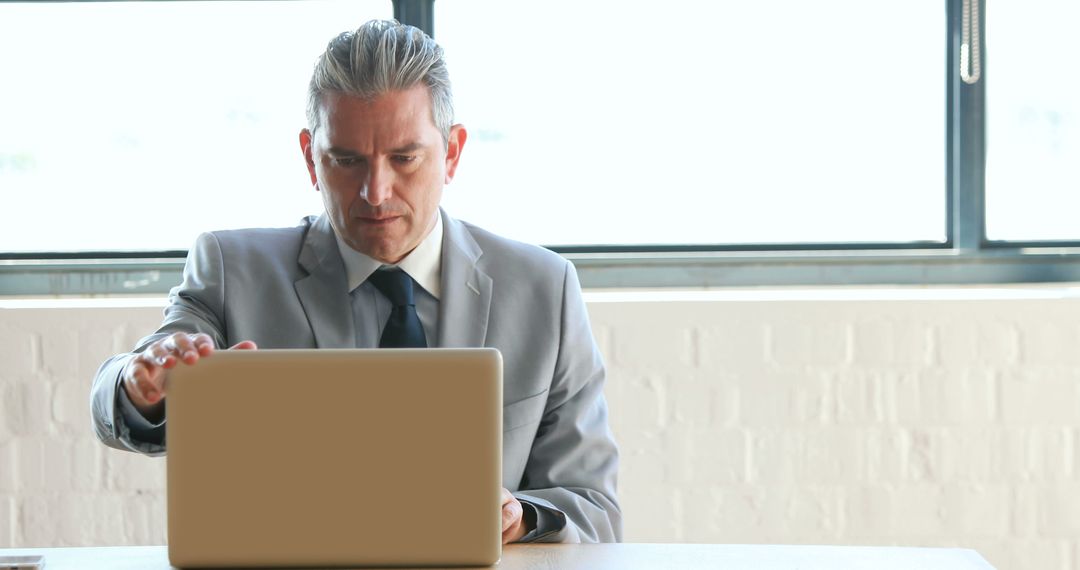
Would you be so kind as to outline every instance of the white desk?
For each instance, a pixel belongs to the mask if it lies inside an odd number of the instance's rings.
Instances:
[[[992,566],[973,550],[936,548],[752,545],[636,544],[603,544],[599,545],[510,545],[505,548],[498,570],[563,570],[568,569],[611,570],[665,569],[696,570],[993,570]],[[0,549],[0,555],[44,554],[47,570],[170,570],[166,546],[142,547]]]

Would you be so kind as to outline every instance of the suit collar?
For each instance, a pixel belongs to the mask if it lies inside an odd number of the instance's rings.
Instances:
[[[439,347],[483,347],[486,337],[492,290],[492,279],[477,266],[483,252],[464,224],[448,216],[444,210],[440,209],[443,225],[442,273],[441,277],[442,299],[439,305]]]
[[[430,294],[438,300],[441,296],[441,254],[444,236],[441,211],[435,225],[416,248],[407,255],[396,265],[411,277]],[[377,270],[385,264],[352,248],[334,231],[333,236],[340,256],[344,263],[347,279],[347,287],[350,292],[362,284]]]
[[[345,268],[335,241],[333,230],[325,213],[315,218],[307,230],[297,262],[309,274],[295,282],[294,286],[314,334],[317,348],[356,348],[355,329],[349,296]]]
[[[464,224],[452,218],[440,209],[443,226],[442,270],[440,282],[442,293],[439,305],[438,347],[483,347],[486,337],[493,282],[491,278],[477,266],[483,252]],[[317,348],[355,348],[355,330],[345,269],[327,215],[317,216],[307,232],[297,261],[309,274],[296,282],[294,286],[314,334]]]

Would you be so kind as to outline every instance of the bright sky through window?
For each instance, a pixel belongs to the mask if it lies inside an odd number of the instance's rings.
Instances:
[[[0,4],[0,48],[5,86],[0,95],[0,181],[3,199],[0,251],[134,250],[187,249],[199,232],[222,228],[295,225],[303,215],[321,212],[321,203],[309,183],[297,138],[305,123],[306,88],[314,62],[332,36],[372,18],[393,16],[389,0],[302,1],[296,2],[135,2]]]
[[[742,2],[690,1],[674,9],[664,3],[553,0],[540,3],[445,0],[436,2],[436,39],[446,48],[459,119],[471,132],[458,175],[443,199],[451,214],[511,237],[542,244],[709,243],[943,240],[945,232],[945,7],[939,0],[904,2],[849,0]],[[201,231],[238,227],[291,225],[322,207],[307,178],[297,142],[312,63],[332,35],[370,18],[392,16],[390,1],[146,2],[0,4],[0,46],[8,86],[0,96],[0,188],[5,201],[0,228],[0,251],[151,250],[187,248]]]

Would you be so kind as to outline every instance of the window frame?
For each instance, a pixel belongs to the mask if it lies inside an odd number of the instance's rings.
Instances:
[[[1080,241],[988,241],[985,229],[986,97],[987,67],[984,0],[966,0],[978,3],[979,14],[981,78],[971,85],[961,80],[959,66],[962,12],[965,0],[945,0],[947,13],[946,64],[946,184],[946,241],[940,242],[877,243],[718,244],[652,245],[593,245],[549,247],[576,264],[583,287],[598,288],[853,285],[938,285],[1080,282]],[[0,253],[0,296],[70,295],[162,294],[181,281],[186,250],[137,252],[109,251],[68,253],[58,252]],[[394,17],[435,35],[434,0],[392,0]]]

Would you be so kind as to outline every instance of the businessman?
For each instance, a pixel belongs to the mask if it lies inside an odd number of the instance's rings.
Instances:
[[[501,351],[504,363],[503,541],[582,542],[619,541],[622,518],[616,497],[617,451],[608,424],[602,389],[606,373],[591,333],[575,270],[566,260],[542,248],[511,241],[454,218],[439,207],[444,186],[452,181],[468,137],[465,127],[454,123],[450,83],[441,48],[420,30],[390,21],[371,21],[332,40],[317,62],[310,84],[306,126],[298,139],[314,191],[321,195],[325,212],[305,219],[296,227],[212,232],[201,235],[188,255],[182,284],[172,290],[162,326],[128,353],[109,358],[96,373],[90,397],[96,434],[106,445],[153,455],[164,454],[166,376],[178,364],[194,365],[218,348],[493,347]],[[434,505],[429,519],[443,518]],[[417,527],[429,527],[430,520],[417,520]]]

